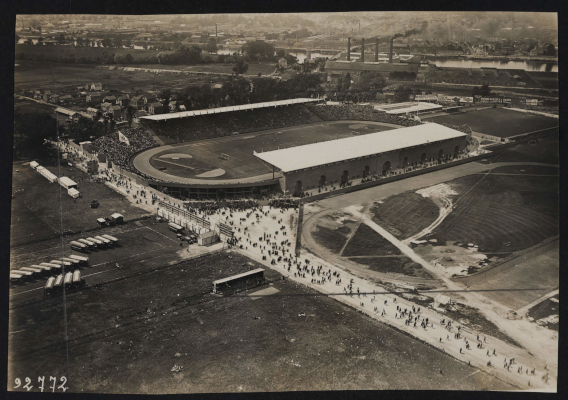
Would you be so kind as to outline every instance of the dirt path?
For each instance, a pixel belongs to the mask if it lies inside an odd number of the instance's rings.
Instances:
[[[533,354],[543,360],[555,360],[557,356],[557,344],[548,340],[542,335],[538,335],[538,331],[526,321],[507,319],[509,310],[498,303],[487,298],[480,293],[466,291],[459,285],[443,274],[441,270],[419,256],[408,246],[353,207],[348,207],[347,210],[360,219],[396,247],[404,254],[427,270],[435,277],[443,281],[447,288],[451,290],[459,291],[461,296],[465,298],[468,305],[476,308],[500,329],[523,346]]]

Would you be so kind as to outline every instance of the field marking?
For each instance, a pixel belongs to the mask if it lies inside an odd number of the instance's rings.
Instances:
[[[155,230],[149,227],[146,227],[149,229],[169,240],[173,241],[173,242],[177,243],[179,242],[175,240],[170,238]]]
[[[18,254],[13,254],[11,251],[10,255],[10,259],[18,259],[23,256],[25,256],[32,255],[37,253],[51,251],[54,249],[59,249],[62,247],[59,245],[55,247],[51,247],[34,251],[32,252],[25,252]],[[124,231],[117,233],[113,233],[117,236],[124,233],[128,233],[137,230],[147,228],[144,226],[125,231]],[[57,239],[59,244],[63,240],[60,238],[61,239]],[[37,242],[40,243],[46,242],[44,241],[42,242]]]
[[[470,374],[460,379],[460,381],[467,378],[471,377],[471,376],[476,374],[482,371],[478,369],[477,370]]]
[[[194,171],[199,170],[201,170],[208,171],[208,170],[204,168],[200,168],[187,166],[173,162],[164,160],[165,159],[159,159],[157,158],[153,160],[174,165],[184,168],[186,168]]]
[[[518,309],[517,312],[518,314],[523,315],[526,313],[533,307],[553,296],[557,294],[559,294],[559,289],[557,289],[545,295],[529,304],[524,306],[524,307]]]

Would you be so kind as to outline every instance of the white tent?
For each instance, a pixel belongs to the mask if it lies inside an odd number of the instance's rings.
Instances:
[[[71,189],[68,189],[68,193],[71,197],[75,199],[80,197],[80,193],[77,189],[73,188],[69,188]]]
[[[31,161],[33,162],[30,162],[30,166],[34,169],[38,169],[36,168],[40,166],[39,165],[36,161]]]

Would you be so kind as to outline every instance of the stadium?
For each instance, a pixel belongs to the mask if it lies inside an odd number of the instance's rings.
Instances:
[[[144,128],[164,145],[143,149],[129,158],[129,168],[144,178],[149,186],[178,197],[191,199],[243,197],[279,193],[299,195],[306,190],[333,185],[347,185],[352,179],[376,177],[392,174],[394,170],[420,167],[426,164],[454,158],[463,153],[467,145],[467,134],[438,124],[427,124],[374,109],[371,105],[325,105],[321,99],[305,98],[141,117]],[[397,136],[384,133],[398,128]],[[314,161],[308,165],[302,162],[310,158]],[[356,152],[357,148],[364,149],[364,153]]]

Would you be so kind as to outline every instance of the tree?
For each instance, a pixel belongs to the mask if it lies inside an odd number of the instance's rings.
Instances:
[[[123,44],[122,38],[118,36],[113,39],[113,41],[114,47],[118,48],[122,48]]]
[[[16,33],[15,35],[15,42],[17,45],[20,38]]]
[[[216,38],[210,38],[209,42],[207,44],[206,48],[207,52],[212,53],[217,53],[217,47]]]
[[[394,102],[405,102],[409,101],[410,95],[412,94],[412,90],[410,87],[398,85],[394,90]]]
[[[65,44],[66,42],[66,41],[65,37],[63,33],[61,33],[58,38],[58,43],[61,44]]]
[[[82,37],[77,37],[76,40],[76,46],[81,46],[83,45],[83,41]]]
[[[68,129],[70,138],[75,139],[79,141],[89,140],[92,136],[97,138],[103,135],[106,128],[103,131],[103,125],[97,121],[102,117],[102,113],[98,112],[97,117],[92,120],[89,118],[81,116],[75,121],[69,124]]]
[[[57,131],[61,132],[64,130],[59,125],[57,119],[47,113],[23,113],[16,111],[14,118],[14,150],[16,155],[21,157],[40,158],[48,154],[49,147],[45,140],[55,140]]]
[[[118,64],[123,64],[125,61],[125,57],[119,54],[115,54],[114,58],[114,62]]]
[[[386,81],[382,74],[377,72],[371,71],[365,71],[360,74],[359,80],[355,84],[353,88],[361,92],[367,91],[371,91],[376,92],[382,90],[386,85]]]
[[[234,68],[233,66],[233,71],[237,74],[244,74],[248,71],[248,67],[249,67],[248,63],[243,60],[240,60],[236,62]]]
[[[279,59],[286,56],[286,54],[285,50],[281,49],[276,51],[276,55],[278,58]]]
[[[112,43],[111,39],[109,38],[105,38],[101,41],[101,45],[104,47],[111,47]]]
[[[124,63],[125,62],[127,64],[132,64],[134,61],[132,54],[129,53],[125,55]]]
[[[556,47],[551,43],[546,46],[546,54],[550,56],[556,56]]]
[[[165,89],[160,93],[159,98],[163,99],[165,101],[162,103],[166,112],[169,112],[169,105],[171,94],[171,90],[169,89]]]
[[[133,118],[136,112],[136,110],[133,106],[129,104],[129,105],[125,107],[125,115],[128,122],[129,127],[133,126],[132,125]]]
[[[243,46],[242,51],[247,57],[250,60],[255,58],[260,59],[264,58],[268,59],[272,59],[274,56],[274,45],[263,41],[258,40],[256,41],[247,43]],[[260,58],[257,58],[257,55],[260,55]]]

